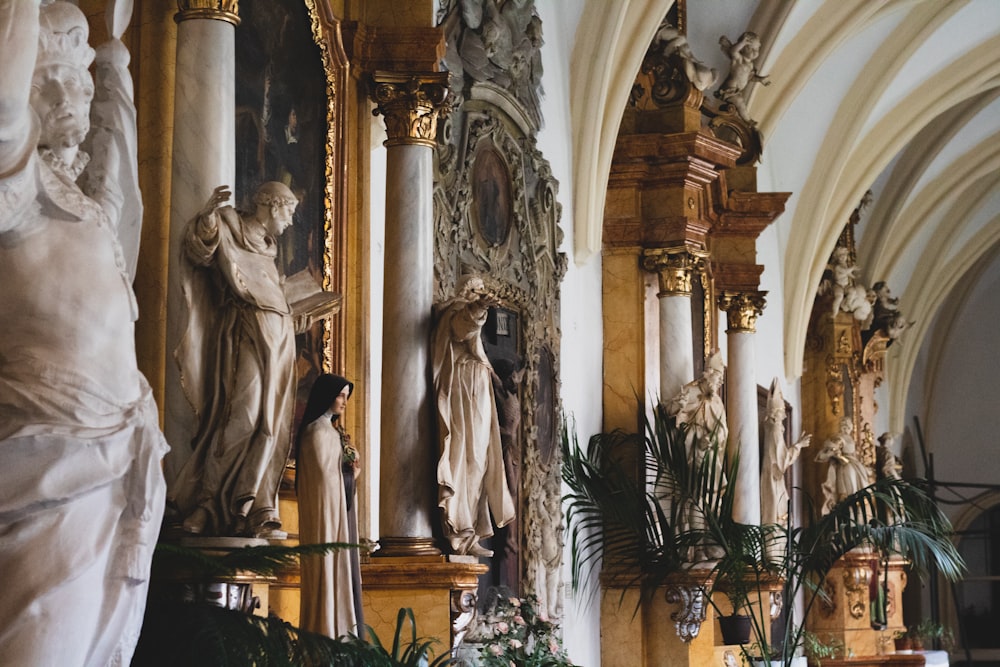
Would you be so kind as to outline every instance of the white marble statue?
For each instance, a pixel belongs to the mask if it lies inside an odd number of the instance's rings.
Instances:
[[[757,73],[756,61],[760,54],[760,39],[756,33],[748,31],[742,34],[735,44],[725,36],[721,36],[719,42],[722,49],[730,59],[730,70],[716,94],[718,98],[732,106],[743,120],[751,125],[757,124],[750,117],[746,107],[745,92],[751,83],[758,82],[766,86],[770,85],[769,77]]]
[[[824,496],[823,513],[827,513],[838,502],[871,484],[868,468],[860,459],[853,433],[853,421],[851,417],[845,417],[840,420],[839,433],[826,440],[815,460],[820,463],[829,462],[827,477],[822,486]]]
[[[439,504],[443,511],[444,532],[454,553],[488,557],[493,553],[478,543],[493,534],[491,519],[501,528],[514,519],[515,509],[506,479],[498,417],[492,383],[493,370],[482,345],[481,330],[493,301],[479,276],[465,276],[460,282],[457,295],[440,306],[432,341],[433,380],[437,407],[441,457],[438,464]]]
[[[721,491],[727,483],[722,467],[728,438],[728,427],[726,419],[726,410],[720,394],[726,370],[719,351],[712,353],[706,361],[703,376],[683,386],[678,394],[665,404],[667,415],[674,417],[678,425],[684,425],[688,428],[685,442],[690,463],[696,467],[701,466],[708,456],[714,456],[717,489]],[[691,559],[696,561],[718,556],[717,549],[713,547],[694,549]],[[704,520],[699,511],[692,507],[687,510],[687,520],[690,528],[697,528],[703,525]]]
[[[186,532],[201,535],[283,538],[276,494],[290,449],[295,392],[295,333],[310,323],[296,320],[284,288],[287,283],[276,265],[277,237],[291,224],[298,199],[283,183],[263,183],[254,195],[255,212],[243,215],[223,203],[231,197],[227,186],[220,186],[184,231],[181,282],[190,320],[175,354],[181,373],[181,383],[198,420],[191,453],[168,491],[169,510],[177,513]]]
[[[335,542],[358,544],[356,496],[356,479],[360,471],[360,460],[347,435],[337,422],[353,390],[353,383],[338,375],[322,374],[313,384],[296,440],[296,486],[299,515],[299,540],[302,545]],[[322,556],[302,556],[301,568],[300,628],[335,638],[351,633],[364,636],[359,555],[355,548],[333,552]]]
[[[850,258],[850,250],[845,246],[837,245],[831,255],[831,259],[827,266],[828,276],[821,287],[820,293],[831,292],[833,297],[831,310],[834,317],[841,312],[849,313],[861,323],[862,329],[867,329],[871,324],[873,313],[873,304],[877,299],[876,293],[866,288],[856,280],[859,269]]]
[[[718,71],[704,64],[693,53],[685,35],[668,23],[664,21],[654,36],[653,43],[653,48],[658,50],[665,59],[675,55],[682,61],[685,76],[696,89],[702,92],[712,87],[718,79]]]
[[[900,437],[898,433],[887,432],[878,437],[879,444],[876,448],[876,459],[878,472],[880,477],[895,479],[900,479],[903,466],[899,457]]]
[[[811,435],[802,436],[790,449],[786,444],[785,435],[785,425],[786,413],[785,402],[776,377],[772,382],[769,393],[765,417],[762,470],[761,475],[761,524],[787,524],[790,498],[785,481],[785,475],[798,458],[803,448],[809,446]]]
[[[20,0],[0,3],[0,185],[0,457],[0,572],[4,581],[0,611],[0,665],[128,665],[141,627],[152,554],[163,510],[164,485],[160,461],[166,449],[149,386],[137,368],[134,341],[135,299],[131,286],[141,207],[135,175],[135,125],[126,48],[118,39],[129,14],[112,3],[111,41],[96,50],[96,85],[87,69],[95,59],[85,15],[71,3]],[[92,159],[80,147],[90,133]]]

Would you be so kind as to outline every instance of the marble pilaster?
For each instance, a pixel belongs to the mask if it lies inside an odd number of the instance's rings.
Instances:
[[[739,451],[739,468],[736,481],[737,487],[732,518],[741,523],[759,525],[761,521],[760,500],[760,448],[758,428],[757,387],[755,376],[755,356],[754,339],[756,318],[761,314],[764,306],[764,294],[759,292],[749,293],[722,292],[719,297],[719,305],[727,314],[727,337],[728,365],[726,401],[729,438],[727,449],[730,457]]]
[[[166,476],[169,484],[190,452],[195,416],[182,391],[178,369],[172,355],[182,335],[187,316],[179,283],[180,248],[185,225],[205,204],[215,187],[234,184],[235,177],[235,48],[236,2],[222,0],[216,3],[181,2],[177,20],[176,70],[174,102],[168,276],[164,432],[173,450],[166,460]],[[204,5],[216,4],[212,9]]]
[[[432,164],[437,115],[446,96],[447,74],[404,75],[375,73],[372,95],[385,122],[387,133],[387,186],[385,216],[385,269],[382,389],[380,539],[383,556],[419,556],[439,553],[432,536],[432,523],[436,507],[434,413],[430,378],[429,347],[433,294],[433,241]]]

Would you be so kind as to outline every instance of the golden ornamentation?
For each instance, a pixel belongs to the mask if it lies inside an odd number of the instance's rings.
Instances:
[[[383,144],[387,147],[410,144],[427,146],[432,148],[436,147],[437,120],[440,113],[446,110],[448,72],[414,75],[376,72],[373,78],[372,98],[377,104],[374,115],[383,115],[388,138]]]
[[[876,460],[875,437],[870,424],[866,422],[862,428],[862,435],[860,448],[861,452],[861,459],[869,468],[873,468]]]
[[[682,246],[674,248],[649,249],[643,250],[642,261],[642,266],[646,271],[657,272],[659,281],[659,297],[672,296],[690,296],[692,292],[692,271],[701,271],[708,256],[707,252],[703,250]]]
[[[727,332],[739,332],[756,333],[756,318],[761,315],[766,303],[765,292],[744,292],[722,291],[718,298],[719,307],[727,313]]]
[[[177,0],[178,12],[173,19],[178,23],[187,20],[199,19],[224,21],[236,26],[240,25],[239,8],[239,0]]]
[[[348,60],[343,50],[339,22],[320,16],[315,0],[305,0],[313,39],[320,48],[323,69],[326,77],[327,111],[326,169],[324,207],[323,289],[345,294],[348,260],[346,188],[346,172],[341,168],[347,161],[344,129],[347,124],[346,100],[344,96],[348,74]],[[346,356],[347,318],[341,317],[332,321],[328,319],[323,321],[323,368],[325,372],[336,372],[343,368]]]
[[[827,359],[827,377],[826,386],[829,399],[830,397],[832,414],[839,417],[844,388],[842,369],[841,363],[831,355]]]
[[[828,576],[824,581],[822,588],[826,595],[818,597],[819,607],[821,614],[825,617],[830,618],[836,613],[837,607],[837,589],[835,581]]]
[[[843,578],[848,604],[848,609],[851,616],[856,619],[861,619],[866,613],[868,602],[869,586],[872,574],[871,569],[866,566],[856,566],[844,569]]]

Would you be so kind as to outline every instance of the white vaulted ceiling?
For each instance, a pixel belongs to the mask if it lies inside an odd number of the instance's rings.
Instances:
[[[758,172],[759,190],[793,192],[784,213],[775,224],[780,249],[785,366],[789,378],[801,375],[807,325],[818,283],[841,230],[867,190],[875,195],[855,232],[863,282],[887,281],[914,325],[892,350],[889,364],[890,420],[893,430],[901,429],[908,390],[921,348],[930,340],[946,340],[950,318],[937,317],[943,306],[964,298],[969,284],[1000,259],[1000,3],[995,0],[770,0],[687,0],[688,38],[696,56],[725,73],[728,64],[717,43],[721,34],[735,40],[744,29],[758,32],[765,47],[758,68],[771,77],[772,85],[754,87],[748,106],[764,137],[764,154]],[[631,80],[622,71],[636,69],[655,28],[650,17],[664,15],[672,3],[649,0],[591,0],[583,14],[573,65],[573,109],[593,121],[590,131],[575,119],[577,173],[576,213],[578,257],[599,251],[603,196],[618,123]]]

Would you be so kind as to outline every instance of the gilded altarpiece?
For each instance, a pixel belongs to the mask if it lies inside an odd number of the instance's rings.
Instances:
[[[558,185],[534,140],[541,121],[539,106],[541,25],[532,3],[484,1],[474,4],[476,11],[462,11],[456,1],[444,3],[438,18],[446,33],[446,64],[450,74],[451,112],[438,126],[434,198],[435,236],[435,302],[452,297],[460,275],[478,273],[501,303],[491,311],[483,333],[484,345],[498,375],[508,388],[500,413],[516,408],[514,431],[504,436],[506,474],[516,501],[518,515],[510,528],[496,533],[492,546],[496,554],[483,586],[503,585],[522,595],[535,594],[553,618],[561,615],[561,563],[563,543],[560,503],[559,390],[559,288],[566,269],[566,255],[557,251],[562,239]]]
[[[803,486],[819,512],[824,502],[824,483],[829,484],[829,463],[816,461],[828,441],[849,428],[849,435],[856,444],[857,457],[868,471],[868,484],[876,480],[876,435],[873,431],[874,418],[879,406],[875,403],[875,390],[883,380],[886,349],[891,342],[886,331],[870,320],[865,310],[849,311],[835,302],[832,273],[827,271],[813,305],[804,358],[805,368],[802,380],[803,423],[801,432],[813,434],[811,444],[802,451]],[[871,619],[870,592],[875,562],[873,554],[860,550],[843,557],[823,582],[830,599],[814,606],[806,625],[814,633],[839,639],[858,656],[880,655],[890,646],[893,633],[904,628],[901,603],[907,579],[904,562],[896,557],[890,561],[887,582],[879,569],[877,586],[887,584],[885,628],[875,629],[880,623]],[[837,243],[845,264],[853,267],[856,257],[852,224],[848,223]],[[851,223],[857,222],[859,211],[854,212]],[[837,261],[831,256],[831,266]]]

